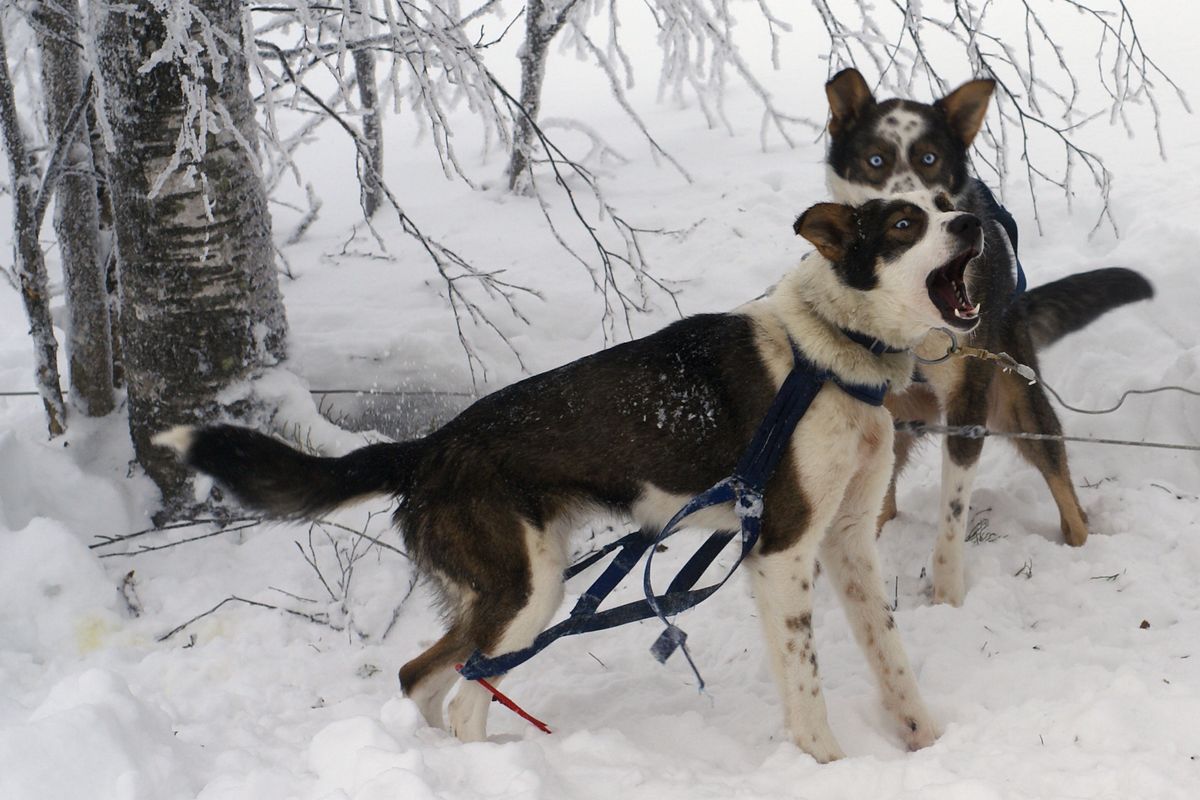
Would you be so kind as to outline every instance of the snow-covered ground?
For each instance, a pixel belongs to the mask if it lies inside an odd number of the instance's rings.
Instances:
[[[1197,454],[1076,444],[1068,452],[1093,535],[1082,550],[1061,544],[1056,511],[1042,480],[1003,443],[986,447],[971,511],[979,539],[967,551],[968,599],[961,609],[930,605],[924,579],[937,505],[938,448],[926,447],[901,483],[901,516],[887,528],[879,546],[919,685],[946,732],[932,748],[908,754],[879,707],[870,675],[828,587],[819,585],[815,628],[831,722],[849,758],[821,767],[787,740],[747,582],[741,577],[681,620],[709,688],[698,694],[681,658],[660,667],[646,651],[659,631],[654,623],[562,641],[511,675],[504,689],[555,730],[549,737],[495,705],[487,743],[464,745],[422,724],[414,706],[399,696],[395,670],[441,633],[427,594],[402,556],[343,529],[271,524],[138,554],[134,552],[212,532],[203,525],[96,547],[101,538],[148,528],[156,492],[128,466],[132,455],[120,413],[94,423],[74,418],[68,436],[48,443],[36,400],[0,397],[0,796],[3,800],[233,798],[613,798],[1192,798],[1200,796],[1200,465]],[[653,52],[631,13],[643,86],[633,96],[659,141],[694,175],[693,184],[654,162],[608,98],[603,77],[559,54],[551,66],[545,115],[581,117],[606,133],[630,161],[607,167],[603,183],[630,221],[681,233],[647,238],[654,274],[675,284],[684,313],[727,309],[764,291],[804,250],[789,228],[796,213],[825,196],[819,141],[801,129],[794,151],[773,138],[766,153],[757,145],[758,111],[745,91],[732,86],[729,107],[737,136],[705,128],[698,111],[653,104]],[[1117,263],[1142,269],[1160,290],[1155,301],[1120,310],[1044,354],[1043,373],[1068,399],[1086,406],[1108,405],[1126,388],[1175,383],[1200,388],[1200,284],[1197,280],[1200,146],[1195,120],[1167,101],[1165,164],[1145,127],[1131,143],[1102,119],[1083,131],[1116,175],[1113,203],[1121,237],[1103,228],[1088,237],[1099,206],[1080,172],[1073,213],[1049,190],[1041,193],[1044,236],[1036,235],[1026,188],[1015,178],[1005,199],[1022,226],[1022,257],[1034,285],[1078,270]],[[325,211],[304,241],[284,249],[297,278],[283,283],[292,330],[292,358],[256,386],[295,435],[338,453],[363,440],[323,419],[307,388],[471,389],[441,289],[419,250],[384,216],[379,226],[387,254],[361,229],[351,241],[356,191],[349,148],[332,130],[302,155],[307,176],[324,195]],[[604,345],[599,305],[586,274],[551,240],[534,201],[443,180],[429,145],[389,117],[387,175],[414,219],[478,264],[541,286],[546,299],[520,301],[530,324],[496,314],[531,372],[551,367]],[[1158,394],[1102,418],[1059,412],[1071,434],[1200,443],[1200,399]],[[1193,37],[1198,9],[1182,1],[1133,4],[1147,48],[1193,97],[1200,96]],[[765,76],[782,104],[818,119],[824,116],[819,32],[804,29],[787,39],[781,72]],[[19,296],[0,282],[0,391],[30,388],[32,358]],[[478,157],[465,116],[458,146],[477,178],[498,188],[503,159]],[[478,332],[494,387],[522,374],[501,343]],[[399,545],[376,506],[338,515],[341,525]],[[634,321],[635,332],[653,330],[675,315],[664,296],[651,296],[660,311]],[[664,571],[697,539],[684,533],[662,558]],[[280,207],[276,233],[284,239],[296,216]],[[231,597],[239,597],[175,633],[177,627]],[[339,396],[333,412],[363,411]],[[815,24],[811,11],[796,9],[797,22]],[[355,559],[348,583],[338,560]]]

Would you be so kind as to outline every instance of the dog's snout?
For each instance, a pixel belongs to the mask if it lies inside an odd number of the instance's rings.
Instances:
[[[964,213],[957,216],[949,222],[947,228],[950,233],[965,239],[972,237],[977,236],[981,229],[981,223],[979,218],[972,214]]]

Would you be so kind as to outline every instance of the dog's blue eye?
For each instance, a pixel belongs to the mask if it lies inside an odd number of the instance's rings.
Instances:
[[[922,156],[922,163],[926,165],[930,165],[934,164],[937,160],[937,155],[933,153],[927,153]]]
[[[908,228],[911,224],[908,219],[901,219],[895,223],[894,228],[903,230]]]
[[[884,160],[881,155],[876,154],[869,157],[868,160],[869,165],[875,168],[883,167]]]

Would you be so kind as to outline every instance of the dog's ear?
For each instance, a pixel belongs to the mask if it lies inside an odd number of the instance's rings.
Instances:
[[[794,232],[808,240],[828,260],[835,263],[839,262],[844,258],[856,229],[855,222],[855,208],[846,205],[833,203],[819,203],[802,213],[793,224]]]
[[[954,133],[966,147],[970,146],[982,125],[990,99],[994,91],[995,81],[988,79],[979,79],[965,83],[943,98],[935,102],[934,106],[943,113]]]
[[[844,69],[827,82],[825,87],[830,106],[831,117],[829,123],[830,134],[836,135],[852,123],[875,104],[875,100],[864,78],[854,67]]]

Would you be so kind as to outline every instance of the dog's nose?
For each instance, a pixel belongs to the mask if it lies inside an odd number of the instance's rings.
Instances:
[[[965,239],[977,235],[981,228],[981,223],[978,217],[972,214],[963,213],[957,216],[947,226],[948,231],[953,234]]]

